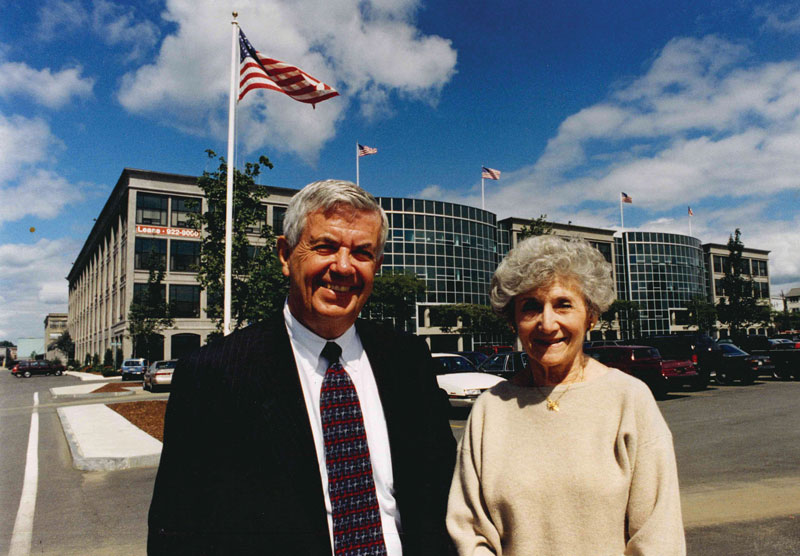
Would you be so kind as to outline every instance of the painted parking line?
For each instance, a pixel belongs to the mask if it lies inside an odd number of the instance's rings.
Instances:
[[[32,539],[33,525],[38,485],[38,443],[39,431],[38,406],[39,400],[37,391],[34,396],[24,478],[20,502],[13,529],[10,546],[9,556],[26,556],[30,554]]]

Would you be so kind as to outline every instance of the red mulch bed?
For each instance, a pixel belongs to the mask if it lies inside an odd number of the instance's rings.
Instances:
[[[128,382],[124,383],[120,382],[110,382],[92,391],[92,393],[115,392],[120,392],[127,391],[126,388],[141,386],[141,382]]]
[[[153,401],[142,401],[122,403],[108,404],[106,406],[115,411],[127,419],[136,426],[160,441],[163,441],[164,415],[165,415],[167,400],[155,400]]]

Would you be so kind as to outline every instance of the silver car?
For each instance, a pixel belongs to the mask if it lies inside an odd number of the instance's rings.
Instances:
[[[155,392],[168,388],[171,384],[173,371],[177,363],[177,358],[170,360],[162,360],[153,362],[144,373],[143,382],[143,389]]]

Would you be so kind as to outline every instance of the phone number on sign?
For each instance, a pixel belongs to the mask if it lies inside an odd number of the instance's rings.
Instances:
[[[136,230],[137,233],[158,235],[164,235],[181,237],[198,238],[200,237],[200,231],[192,229],[172,228],[137,225]]]

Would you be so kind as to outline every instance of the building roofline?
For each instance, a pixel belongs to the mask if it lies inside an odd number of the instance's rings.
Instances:
[[[572,224],[568,224],[549,221],[545,222],[551,225],[555,228],[562,231],[567,230],[573,230],[585,232],[590,232],[607,234],[612,235],[617,232],[612,229],[599,228]],[[533,219],[529,218],[512,217],[508,217],[497,221],[498,226],[503,223],[509,223],[511,228],[514,224],[527,224]]]
[[[703,243],[702,246],[705,251],[707,247],[708,248],[717,248],[725,250],[728,250],[728,244],[708,243]],[[761,254],[768,255],[771,251],[760,249],[747,247],[746,244],[743,248],[743,252],[748,252]]]

